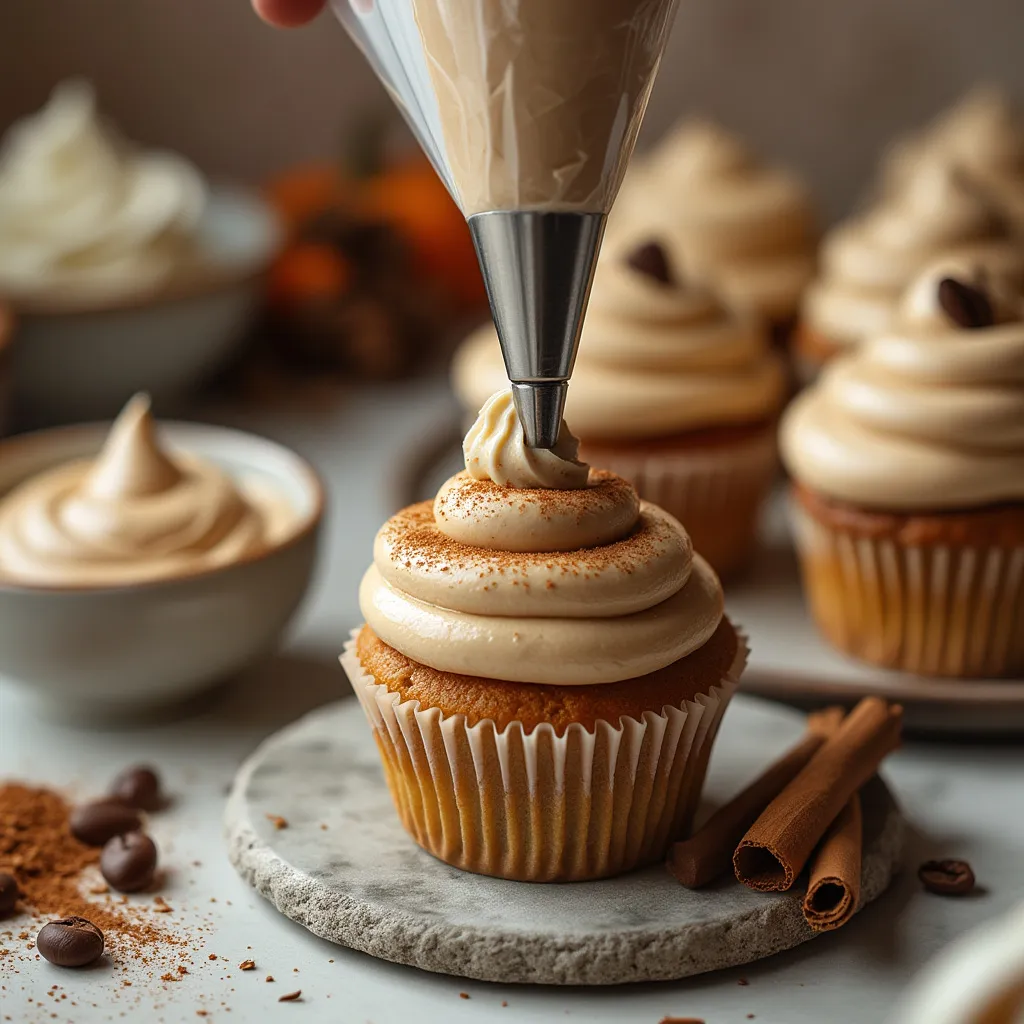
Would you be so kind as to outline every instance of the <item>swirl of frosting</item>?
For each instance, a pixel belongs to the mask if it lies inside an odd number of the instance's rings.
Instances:
[[[770,319],[782,319],[794,313],[800,294],[814,273],[817,230],[809,192],[800,181],[783,169],[764,164],[737,138],[716,125],[700,121],[687,121],[670,134],[647,160],[638,161],[628,174],[609,224],[609,238],[650,234],[665,236],[682,255],[685,263],[710,281],[731,304],[756,311]]]
[[[956,259],[940,261],[924,272],[907,293],[895,324],[886,332],[864,343],[854,354],[828,367],[822,378],[793,404],[784,419],[781,435],[783,457],[794,477],[822,494],[859,505],[896,510],[970,507],[1024,498],[1024,296],[1012,280],[994,275],[982,264]]]
[[[98,117],[93,91],[81,81],[59,85],[45,109],[10,128],[0,152],[0,290],[18,297],[65,301],[87,297],[118,297],[159,286],[194,260],[192,241],[205,201],[205,186],[193,166],[170,153],[140,153],[127,147]]]
[[[808,289],[804,302],[804,315],[807,321],[838,343],[854,342],[886,329],[895,317],[903,290],[933,260],[951,256],[976,256],[997,266],[1019,264],[1021,257],[991,203],[958,169],[948,162],[931,162],[921,165],[898,192],[886,196],[865,213],[838,226],[824,244],[822,252],[822,274]]]
[[[555,447],[551,450],[530,448],[526,443],[523,429],[516,412],[511,391],[503,390],[494,394],[483,404],[476,422],[465,438],[463,447],[467,472],[476,480],[490,480],[500,485],[515,488],[542,488],[575,489],[586,487],[589,467],[576,459],[580,442],[570,433],[563,420]]]
[[[627,261],[627,253],[613,242],[601,257],[567,401],[567,417],[584,439],[664,437],[694,429],[771,420],[781,406],[785,389],[784,369],[778,356],[772,352],[760,324],[750,315],[729,310],[708,289],[676,272],[668,285],[636,270]],[[477,408],[485,391],[502,386],[505,372],[494,327],[484,327],[465,342],[452,365],[455,390],[466,407]]]
[[[407,656],[439,670],[528,683],[579,685],[618,682],[661,669],[701,647],[716,630],[724,613],[721,587],[711,568],[693,552],[688,535],[676,520],[657,507],[638,500],[632,487],[612,474],[591,471],[586,487],[569,490],[519,489],[460,473],[444,486],[434,503],[424,502],[399,512],[377,533],[373,563],[360,584],[360,604],[367,623],[382,640]],[[466,537],[482,536],[488,543],[467,544]],[[479,528],[470,523],[473,508],[478,509]]]
[[[167,456],[157,441],[147,398],[137,395],[121,414],[97,459],[71,462],[35,476],[0,499],[0,579],[46,586],[109,586],[160,580],[232,563],[263,551],[294,517],[285,500],[260,485],[237,484],[212,463],[186,455]]]

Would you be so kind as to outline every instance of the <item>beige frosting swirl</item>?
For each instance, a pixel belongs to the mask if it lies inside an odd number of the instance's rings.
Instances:
[[[75,461],[42,473],[22,484],[0,500],[0,579],[46,586],[110,586],[167,579],[231,563],[263,551],[295,518],[287,500],[256,482],[235,482],[212,463],[187,455],[168,456],[157,441],[147,398],[139,395],[129,403],[114,426],[100,455],[94,460]]]
[[[784,419],[781,436],[784,459],[795,478],[822,494],[863,506],[901,510],[955,508],[1024,499],[1024,295],[1009,280],[990,273],[983,264],[959,259],[942,261],[927,270],[908,292],[892,329],[863,344],[856,353],[831,365],[816,385],[794,402]],[[948,278],[978,287],[988,295],[996,323],[979,329],[959,326],[939,303],[939,283]]]
[[[807,291],[802,312],[807,322],[837,344],[853,343],[887,328],[895,317],[903,290],[931,261],[948,256],[980,257],[996,266],[1020,264],[1022,254],[1011,241],[991,202],[948,162],[924,163],[896,194],[888,195],[865,213],[836,227],[822,249],[822,274]]]
[[[568,490],[520,489],[461,473],[446,483],[433,504],[427,501],[399,512],[377,533],[373,563],[360,584],[360,604],[367,622],[380,638],[407,656],[439,670],[519,682],[566,685],[610,683],[641,676],[671,664],[702,646],[716,630],[723,614],[722,590],[714,573],[693,551],[688,535],[676,520],[655,506],[639,501],[632,487],[613,474],[591,471],[586,487]]]
[[[709,280],[732,305],[752,310],[772,320],[782,320],[795,314],[800,295],[814,273],[817,230],[809,190],[786,170],[763,163],[738,139],[715,124],[689,120],[672,132],[646,160],[635,161],[626,178],[609,226],[609,237],[659,234],[667,239],[690,267]]]
[[[578,489],[586,486],[589,467],[576,459],[580,442],[570,433],[563,420],[555,447],[551,450],[530,448],[526,443],[523,429],[516,412],[511,391],[506,389],[496,392],[484,403],[472,428],[466,436],[463,445],[467,473],[476,480],[490,480],[502,486],[518,488]]]
[[[779,357],[772,352],[761,327],[751,315],[730,311],[709,291],[677,268],[673,273],[678,282],[667,286],[633,269],[626,261],[627,252],[613,240],[601,257],[567,401],[567,416],[584,440],[662,437],[701,428],[759,422],[772,418],[782,405],[785,387],[784,371]],[[477,408],[483,394],[504,381],[504,368],[495,331],[488,325],[466,340],[453,363],[453,386],[466,408]]]
[[[45,109],[10,128],[0,152],[0,291],[21,298],[46,298],[48,302],[66,302],[79,299],[121,297],[159,286],[196,259],[192,240],[205,203],[205,187],[197,171],[184,160],[170,153],[139,153],[128,147],[98,116],[93,91],[81,81],[59,85]]]

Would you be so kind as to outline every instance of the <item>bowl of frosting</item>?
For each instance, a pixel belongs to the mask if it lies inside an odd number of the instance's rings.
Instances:
[[[0,144],[0,299],[11,305],[19,320],[19,343],[14,357],[15,407],[21,423],[34,426],[112,416],[135,391],[146,390],[166,409],[186,398],[231,358],[259,304],[264,276],[281,245],[281,228],[273,211],[261,197],[238,186],[209,185],[193,165],[173,152],[145,150],[129,143],[100,115],[93,89],[81,80],[59,84],[45,107],[11,126]]]
[[[153,422],[148,396],[137,395],[113,423],[52,429],[0,441],[0,676],[22,686],[34,699],[71,717],[125,716],[178,701],[229,677],[272,650],[303,599],[314,570],[325,493],[316,473],[302,458],[276,443],[239,431],[198,424]]]

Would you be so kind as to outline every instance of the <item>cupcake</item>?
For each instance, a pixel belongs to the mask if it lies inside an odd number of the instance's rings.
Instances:
[[[1005,92],[995,86],[985,85],[975,88],[924,130],[893,146],[883,162],[882,182],[884,189],[897,190],[922,166],[936,161],[954,164],[986,193],[996,206],[1009,220],[1016,233],[1024,235],[1024,119]]]
[[[508,390],[490,398],[465,440],[466,468],[443,485],[435,499],[406,508],[390,519],[376,536],[373,564],[361,583],[360,602],[366,623],[348,643],[341,661],[370,722],[399,817],[414,840],[437,858],[464,870],[524,881],[568,881],[606,877],[661,859],[670,843],[689,830],[702,786],[712,744],[746,659],[746,643],[724,615],[721,585],[680,524],[611,472],[591,470],[577,459],[577,442],[563,425],[557,448],[550,451],[528,449]]]
[[[775,476],[777,465],[775,426],[786,392],[786,375],[780,357],[772,351],[761,323],[750,313],[733,311],[688,273],[676,268],[662,245],[649,241],[629,251],[610,239],[600,260],[567,403],[567,416],[580,436],[582,457],[631,481],[645,500],[654,501],[685,524],[697,548],[722,577],[734,574],[745,565],[754,548],[759,510]],[[475,333],[457,353],[453,370],[453,385],[466,410],[477,410],[490,392],[505,384],[505,371],[495,331],[491,326]]]
[[[809,189],[789,171],[759,161],[741,141],[716,125],[701,121],[687,121],[672,132],[650,156],[633,162],[610,218],[609,233],[612,238],[621,231],[632,237],[650,233],[665,238],[687,266],[710,282],[731,305],[754,312],[766,320],[779,340],[786,340],[797,314],[801,296],[814,273],[817,227]]]
[[[787,411],[780,434],[784,460],[794,479],[796,533],[808,603],[823,633],[840,650],[873,664],[920,674],[959,677],[996,677],[1024,673],[1024,294],[1018,284],[989,271],[983,263],[960,258],[932,266],[910,287],[894,325],[833,365]]]
[[[823,243],[820,274],[806,292],[794,345],[798,374],[810,381],[831,358],[890,327],[907,286],[930,262],[948,256],[963,255],[983,258],[999,269],[1021,265],[1021,251],[991,201],[956,167],[944,161],[929,161],[921,164],[898,191],[883,197],[874,206],[836,227]]]

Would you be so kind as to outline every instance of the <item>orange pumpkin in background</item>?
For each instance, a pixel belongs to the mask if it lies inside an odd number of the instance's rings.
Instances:
[[[361,208],[368,219],[381,221],[394,227],[410,246],[418,272],[440,284],[449,294],[460,311],[479,309],[486,303],[486,294],[475,252],[465,219],[427,159],[419,157],[406,160],[363,182]]]

